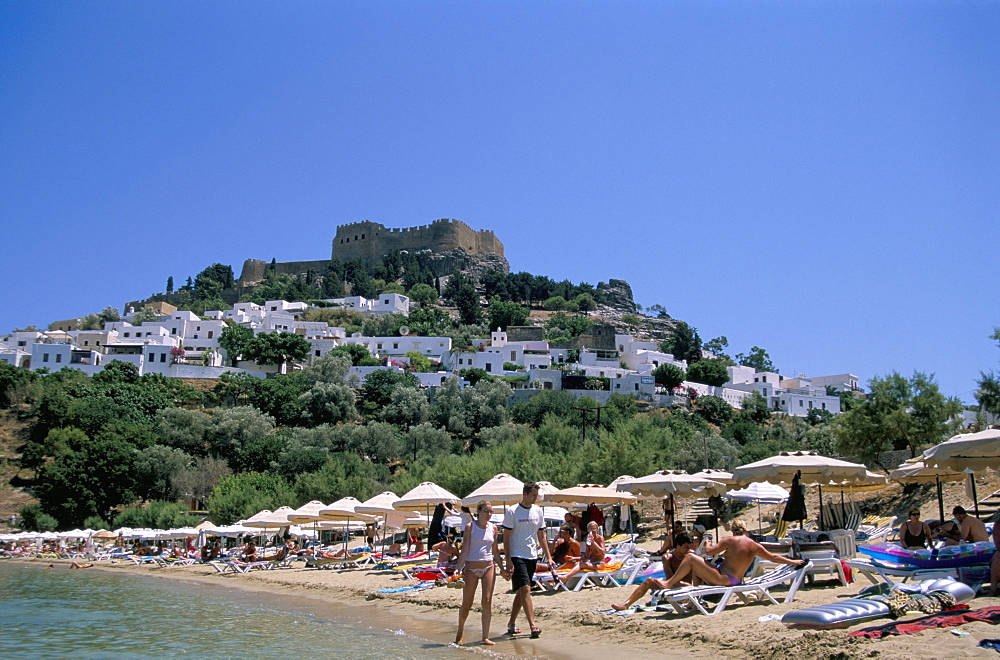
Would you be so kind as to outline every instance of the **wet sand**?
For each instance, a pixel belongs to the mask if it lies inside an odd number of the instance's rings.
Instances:
[[[963,625],[959,629],[970,634],[962,639],[951,633],[957,628],[937,629],[875,641],[848,637],[848,631],[890,622],[884,618],[845,630],[817,631],[789,630],[776,621],[759,622],[760,617],[852,597],[869,582],[864,578],[844,588],[837,581],[818,579],[800,590],[795,603],[774,605],[766,603],[732,604],[718,616],[636,613],[624,617],[597,612],[625,598],[632,587],[588,588],[576,593],[535,594],[536,621],[544,630],[542,637],[533,641],[524,633],[512,639],[504,634],[513,596],[507,592],[510,583],[499,581],[493,609],[492,639],[497,642],[493,648],[478,645],[481,630],[478,606],[471,612],[466,628],[467,649],[497,657],[592,658],[607,660],[623,653],[665,655],[682,658],[883,658],[994,657],[995,651],[977,648],[978,640],[1000,637],[1000,629],[982,622]],[[154,568],[124,563],[99,562],[92,570],[121,571],[183,581],[195,589],[204,584],[243,590],[282,609],[349,622],[379,630],[401,631],[426,642],[430,657],[436,644],[447,645],[453,642],[462,590],[444,587],[388,594],[374,592],[414,583],[387,571],[306,569],[301,562],[291,569],[221,575],[209,566]],[[974,608],[1000,604],[999,598],[977,598],[969,604]],[[69,563],[24,559],[34,564],[46,561],[60,568]],[[527,631],[522,615],[518,625]]]

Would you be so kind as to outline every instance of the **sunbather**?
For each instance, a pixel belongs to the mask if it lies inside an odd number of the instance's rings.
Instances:
[[[921,549],[929,546],[932,538],[932,533],[927,523],[920,520],[920,513],[919,509],[913,509],[909,511],[909,518],[901,526],[899,532],[899,542],[902,547],[909,549]]]
[[[600,533],[600,526],[594,521],[588,523],[588,531],[580,559],[572,569],[561,579],[565,582],[578,573],[583,570],[598,571],[603,564],[606,554],[604,537]]]
[[[733,535],[705,548],[706,553],[711,556],[722,555],[718,568],[693,552],[685,556],[674,575],[667,580],[663,588],[671,589],[677,587],[686,578],[697,578],[708,584],[723,586],[734,586],[740,584],[754,558],[759,557],[769,561],[797,566],[805,565],[805,560],[798,560],[775,554],[767,550],[758,543],[747,537],[745,524],[740,520],[735,520],[729,525]]]
[[[934,537],[935,541],[942,541],[941,546],[952,546],[961,544],[961,535],[958,524],[954,521],[948,520],[936,528]]]
[[[537,566],[537,571],[542,572],[554,571],[559,568],[575,568],[580,561],[580,545],[573,536],[574,530],[567,524],[562,524],[557,537],[550,547],[551,557],[551,564],[540,562]]]
[[[619,611],[627,609],[651,590],[668,588],[666,580],[673,576],[682,563],[684,558],[693,551],[697,544],[686,532],[678,532],[674,538],[677,544],[674,549],[664,555],[663,560],[665,576],[665,580],[649,577],[644,580],[633,592],[626,601],[620,604],[611,604],[612,608]],[[680,582],[678,586],[689,586],[689,583]]]
[[[996,549],[991,559],[990,578],[990,596],[997,596],[997,587],[1000,580],[1000,523],[994,523],[992,533],[992,539]]]
[[[953,508],[953,514],[958,521],[962,540],[972,543],[989,541],[989,535],[986,530],[985,524],[978,518],[968,515],[965,509],[959,505]]]

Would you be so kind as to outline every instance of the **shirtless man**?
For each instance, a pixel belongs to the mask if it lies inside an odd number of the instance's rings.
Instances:
[[[985,524],[979,519],[973,516],[969,516],[964,508],[960,506],[956,506],[953,510],[953,514],[959,522],[959,527],[961,538],[965,541],[972,543],[989,541],[989,536],[986,530]]]
[[[676,571],[683,562],[684,557],[693,552],[698,544],[686,532],[680,531],[674,537],[677,545],[668,553],[663,556],[663,561],[665,572],[665,578],[669,579]],[[611,605],[612,609],[619,611],[626,610],[650,590],[667,588],[666,581],[652,577],[648,577],[638,586],[624,603]],[[688,583],[681,583],[681,586],[688,586]]]
[[[806,560],[797,560],[771,553],[758,543],[747,537],[745,524],[740,520],[733,520],[730,526],[733,535],[721,540],[718,544],[706,546],[705,551],[710,555],[723,555],[723,562],[718,569],[708,563],[701,557],[694,553],[688,553],[672,577],[665,583],[664,588],[675,588],[688,576],[701,579],[703,583],[721,586],[734,586],[740,584],[746,572],[755,557],[760,557],[766,560],[800,567],[806,564]]]
[[[997,596],[997,587],[1000,580],[1000,523],[995,523],[992,532],[992,538],[996,549],[991,559],[990,576],[990,587],[989,596]]]

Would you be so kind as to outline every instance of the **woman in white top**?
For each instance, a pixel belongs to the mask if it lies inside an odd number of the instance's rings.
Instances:
[[[464,581],[463,600],[459,615],[459,624],[455,643],[461,645],[463,641],[465,623],[472,606],[478,584],[482,582],[482,599],[481,603],[483,632],[482,641],[484,645],[491,646],[496,644],[488,638],[492,613],[492,599],[497,568],[501,569],[497,527],[489,521],[492,514],[492,505],[488,502],[480,502],[477,507],[475,519],[465,526],[461,550],[456,568],[456,573],[462,573]]]

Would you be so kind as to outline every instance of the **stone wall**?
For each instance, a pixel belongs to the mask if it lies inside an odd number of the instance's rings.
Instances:
[[[459,248],[474,256],[498,255],[504,257],[504,247],[491,230],[474,230],[462,221],[442,219],[423,226],[403,228],[387,228],[382,224],[369,221],[339,225],[334,239],[331,254],[333,259],[348,261],[359,258],[372,261],[392,252],[403,250],[413,251],[430,250],[435,253],[445,253]]]

